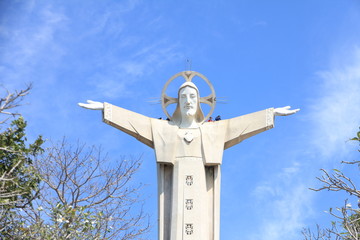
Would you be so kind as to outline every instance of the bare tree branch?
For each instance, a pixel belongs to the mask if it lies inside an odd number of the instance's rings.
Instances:
[[[29,94],[31,89],[32,89],[32,84],[30,84],[24,89],[19,91],[11,92],[4,88],[3,88],[6,93],[6,97],[0,98],[0,113],[13,116],[16,115],[20,115],[16,112],[11,111],[17,107],[21,105],[22,104],[20,104],[24,97]],[[3,124],[8,119],[4,119],[6,120],[1,121],[0,124]]]
[[[360,239],[360,209],[352,207],[346,198],[344,202],[344,206],[340,208],[335,208],[335,210],[331,208],[329,212],[337,221],[332,222],[332,227],[323,229],[317,226],[317,231],[313,232],[309,229],[304,229],[303,232],[304,240],[358,240]],[[335,169],[330,173],[326,170],[322,169],[322,176],[317,178],[322,184],[322,187],[318,188],[312,188],[313,191],[320,191],[325,190],[337,192],[343,192],[348,194],[352,197],[356,197],[358,201],[358,207],[360,207],[359,198],[360,200],[360,191],[355,183],[355,180],[344,174],[341,170]],[[349,165],[357,165],[360,169],[360,161],[353,160],[355,161],[342,161],[341,163]],[[355,138],[349,139],[360,143],[360,130]]]
[[[107,161],[107,156],[102,154],[101,148],[89,147],[79,143],[75,146],[70,146],[65,139],[61,143],[51,145],[42,158],[38,158],[34,164],[43,178],[43,184],[40,193],[40,199],[35,200],[35,205],[42,207],[47,219],[36,216],[37,210],[32,213],[28,211],[27,214],[32,214],[31,218],[27,217],[28,225],[38,225],[42,221],[52,226],[69,239],[76,239],[77,233],[72,227],[77,226],[77,230],[86,232],[91,235],[93,239],[140,239],[142,234],[146,233],[149,228],[147,217],[143,212],[139,198],[139,191],[142,185],[131,186],[131,180],[139,168],[141,159],[121,159],[115,163]],[[89,222],[93,222],[92,226]]]

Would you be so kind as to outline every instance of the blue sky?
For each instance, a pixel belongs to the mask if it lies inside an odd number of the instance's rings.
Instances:
[[[142,156],[143,164],[136,180],[146,184],[141,196],[145,199],[145,208],[153,227],[147,238],[157,239],[156,216],[156,168],[153,150],[115,129],[101,122],[101,113],[80,108],[76,105],[89,99],[108,102],[151,117],[164,117],[160,105],[149,104],[149,100],[160,97],[163,85],[171,76],[186,69],[185,59],[189,58],[192,62],[191,69],[204,74],[214,85],[217,95],[227,100],[225,104],[218,104],[213,115],[220,115],[225,119],[272,107],[291,106],[302,109],[297,115],[275,119],[276,127],[225,151],[222,168],[221,227],[221,239],[268,240],[301,239],[301,228],[329,222],[328,214],[324,213],[331,206],[341,206],[346,196],[335,193],[314,193],[307,188],[319,186],[314,177],[320,175],[319,168],[343,168],[337,162],[359,158],[356,153],[357,146],[346,140],[355,135],[360,123],[360,2],[355,0],[255,1],[222,1],[156,0],[106,1],[0,1],[0,84],[9,89],[19,89],[32,82],[34,87],[21,110],[28,122],[29,140],[40,134],[55,141],[67,136],[70,140],[102,145],[114,162],[122,156]],[[351,174],[351,169],[343,169]]]

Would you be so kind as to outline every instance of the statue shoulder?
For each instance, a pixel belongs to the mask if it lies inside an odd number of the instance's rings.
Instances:
[[[153,130],[154,132],[154,130],[162,132],[167,131],[173,131],[179,129],[179,128],[176,124],[171,121],[159,119],[151,118],[150,117]]]

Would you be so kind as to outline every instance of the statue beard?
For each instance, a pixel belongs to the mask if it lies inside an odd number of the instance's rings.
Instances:
[[[194,117],[196,113],[196,110],[194,109],[188,109],[190,110],[186,111],[186,114],[185,112],[186,116],[190,117]]]

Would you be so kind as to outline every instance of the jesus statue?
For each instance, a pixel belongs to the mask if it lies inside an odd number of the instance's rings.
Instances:
[[[203,77],[200,73],[190,71],[179,73],[186,80],[179,88],[177,98],[171,98],[177,105],[175,111],[170,117],[170,121],[152,118],[136,113],[108,103],[97,102],[89,100],[85,103],[78,103],[83,108],[103,111],[103,121],[108,124],[130,135],[155,150],[158,173],[158,222],[159,240],[220,240],[220,187],[222,158],[224,150],[233,146],[250,137],[274,127],[274,116],[284,116],[296,113],[299,109],[291,110],[289,106],[281,108],[271,108],[234,118],[212,122],[206,122],[200,103],[204,102],[200,96],[199,90],[191,80],[195,75]],[[216,99],[213,93],[210,103],[214,103]],[[162,100],[170,100],[163,93]]]

